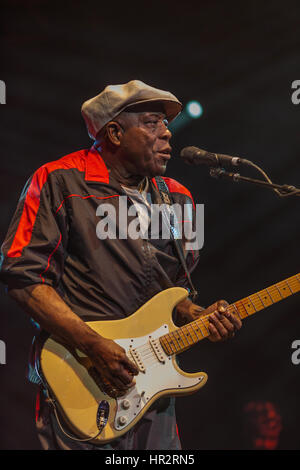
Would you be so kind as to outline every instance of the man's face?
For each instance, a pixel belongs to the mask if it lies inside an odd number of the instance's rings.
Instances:
[[[171,148],[169,142],[172,134],[167,127],[166,117],[160,106],[151,105],[148,109],[144,106],[143,111],[135,112],[125,113],[125,123],[123,126],[124,120],[119,121],[124,129],[120,147],[122,154],[122,158],[128,172],[134,175],[152,177],[165,174],[167,163],[171,156]]]

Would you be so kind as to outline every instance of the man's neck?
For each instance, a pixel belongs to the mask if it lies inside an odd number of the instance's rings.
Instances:
[[[103,151],[102,146],[95,146],[96,149],[101,157],[104,161],[107,167],[109,172],[117,182],[121,185],[132,189],[136,189],[143,190],[146,183],[146,177],[138,175],[134,175],[130,174],[127,170],[114,155],[111,155],[107,152]]]

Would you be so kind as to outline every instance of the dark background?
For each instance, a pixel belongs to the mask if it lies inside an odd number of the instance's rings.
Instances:
[[[221,298],[231,302],[299,272],[299,217],[300,201],[297,197],[281,199],[271,191],[242,183],[234,183],[210,178],[206,167],[191,168],[175,158],[183,146],[194,145],[217,152],[243,156],[259,164],[275,182],[300,186],[300,106],[293,105],[291,99],[291,82],[300,78],[300,2],[285,1],[249,2],[124,2],[63,2],[10,0],[1,3],[1,46],[0,77],[7,85],[7,104],[0,107],[1,201],[1,241],[4,237],[25,180],[42,164],[91,145],[79,110],[83,101],[97,94],[108,84],[124,83],[132,79],[140,79],[153,86],[172,91],[184,104],[193,99],[200,100],[204,110],[203,116],[175,133],[173,138],[174,158],[168,165],[168,175],[177,179],[191,190],[197,203],[205,203],[205,243],[194,279],[200,293],[199,303],[206,306]],[[197,394],[177,400],[178,424],[184,449],[244,449],[249,447],[243,432],[245,420],[243,408],[250,401],[269,401],[279,408],[283,426],[278,449],[300,449],[299,420],[300,367],[291,363],[291,343],[300,337],[299,297],[296,295],[244,322],[243,328],[232,341],[216,345],[206,341],[182,355],[183,367],[190,371],[205,370],[209,375],[209,382]],[[27,383],[25,373],[28,352],[33,333],[28,317],[6,295],[1,285],[0,339],[7,345],[7,365],[0,365],[1,386],[0,401],[0,449],[40,449],[34,426],[34,406],[35,386]]]

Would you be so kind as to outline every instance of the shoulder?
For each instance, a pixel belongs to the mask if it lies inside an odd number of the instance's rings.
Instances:
[[[169,191],[172,195],[174,198],[174,200],[183,203],[187,202],[187,200],[192,203],[195,208],[195,206],[194,201],[191,192],[183,185],[174,179],[166,177],[162,177],[162,178],[167,186]],[[155,178],[153,178],[153,182],[157,189],[157,184],[155,180]]]
[[[191,199],[193,199],[190,191],[183,185],[174,179],[166,177],[163,177],[164,180],[167,185],[170,192],[171,193],[176,193],[183,194],[187,196]]]
[[[51,161],[44,164],[35,171],[34,175],[43,179],[47,179],[49,175],[50,175],[54,172],[61,170],[76,169],[79,171],[85,171],[85,158],[88,150],[78,150],[80,151],[73,152],[62,157],[54,161]]]
[[[88,151],[89,150],[80,150],[64,156],[54,161],[47,162],[37,169],[32,175],[30,179],[29,191],[31,192],[40,193],[45,185],[47,186],[53,183],[57,180],[57,176],[63,172],[65,173],[66,170],[84,172],[85,170],[85,157]]]

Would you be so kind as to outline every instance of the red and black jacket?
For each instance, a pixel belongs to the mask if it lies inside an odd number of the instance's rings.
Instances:
[[[98,205],[108,201],[115,206],[118,222],[118,197],[126,195],[117,181],[113,179],[98,151],[94,147],[90,149],[77,151],[58,160],[44,165],[36,171],[27,183],[23,191],[2,248],[0,276],[0,280],[10,287],[20,288],[37,283],[45,283],[55,288],[70,308],[84,320],[109,319],[121,318],[132,313],[159,291],[176,285],[188,287],[185,274],[176,254],[172,240],[120,239],[112,239],[101,240],[97,237],[96,228],[99,218],[96,214]],[[193,203],[191,194],[184,186],[169,178],[164,178],[174,202],[181,204]],[[199,253],[188,251],[186,260],[190,271],[195,268]],[[157,191],[153,179],[151,183],[152,200],[156,201]]]

